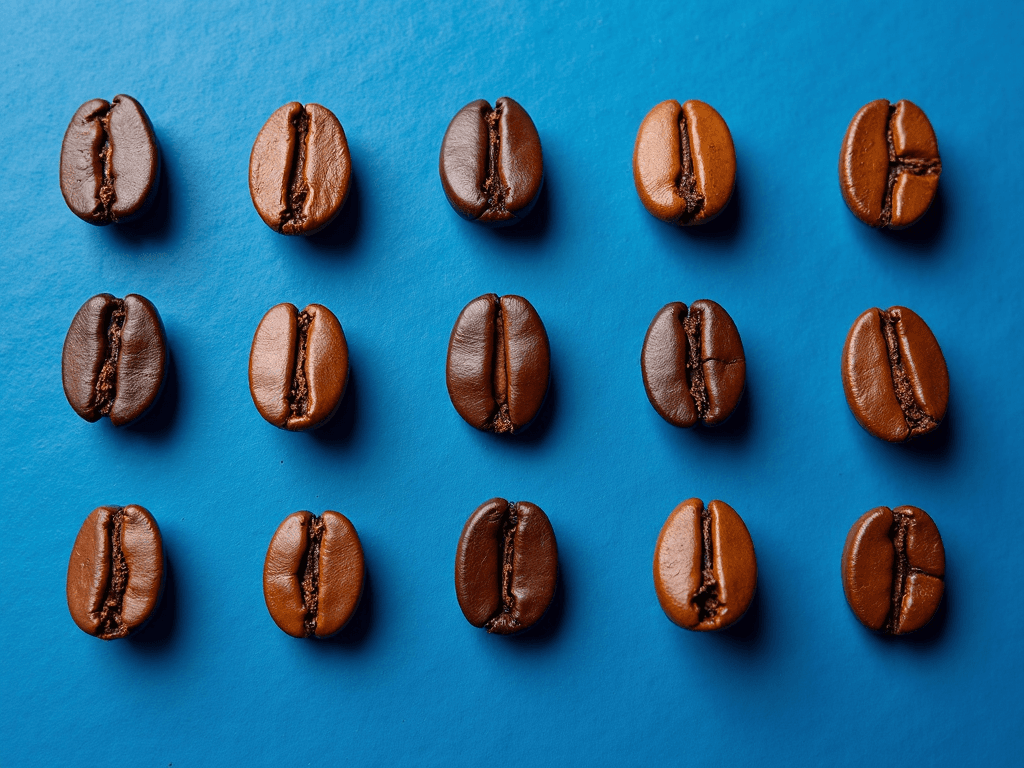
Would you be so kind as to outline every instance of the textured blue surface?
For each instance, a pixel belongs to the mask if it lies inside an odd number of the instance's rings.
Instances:
[[[0,436],[0,765],[230,765],[562,763],[649,764],[1012,764],[1022,748],[1021,429],[1024,162],[1017,148],[1024,129],[1024,7],[1018,2],[884,4],[721,3],[477,3],[149,4],[103,10],[94,2],[17,1],[3,13],[0,91],[7,129],[1,147],[0,387],[7,405]],[[540,421],[519,440],[476,433],[458,418],[446,395],[443,366],[450,327],[467,300],[486,292],[525,294],[544,318],[553,352],[553,386]],[[932,440],[890,447],[862,432],[845,405],[838,368],[845,332],[864,308],[895,304],[911,306],[931,325],[946,355],[953,384],[949,420]],[[453,595],[455,541],[469,512],[495,494],[541,504],[558,533],[563,588],[542,627],[518,639],[491,637],[467,625]],[[84,423],[61,393],[60,349],[74,311],[99,291],[143,293],[161,310],[173,353],[172,375],[158,412],[136,429]],[[672,507],[688,496],[726,499],[746,520],[759,557],[759,592],[750,614],[727,635],[688,634],[665,619],[652,589],[654,539]],[[910,503],[930,512],[946,541],[948,598],[936,621],[918,635],[890,641],[867,633],[845,606],[838,561],[849,525],[869,507]],[[346,211],[326,234],[307,240],[282,238],[258,220],[247,191],[247,162],[254,136],[272,111],[290,99],[324,103],[343,121],[353,155],[355,187]],[[139,503],[152,510],[163,530],[171,573],[162,613],[137,640],[104,643],[83,635],[68,617],[64,592],[67,559],[80,523],[95,505]],[[92,228],[68,212],[57,185],[59,146],[69,118],[85,99],[131,93],[146,107],[161,141],[167,176],[156,211],[141,227]],[[637,362],[647,324],[664,303],[714,298],[736,319],[748,357],[748,393],[735,418],[718,431],[674,430],[647,403]],[[497,233],[461,221],[447,205],[437,177],[437,154],[447,122],[467,101],[511,95],[530,111],[543,140],[547,185],[524,226]],[[665,98],[701,98],[717,108],[731,127],[738,154],[738,191],[722,220],[700,231],[678,231],[647,216],[636,198],[629,162],[637,126],[649,108]],[[367,553],[369,588],[353,626],[334,642],[296,641],[275,628],[264,607],[260,571],[271,533],[290,511],[342,510],[356,525]],[[939,199],[923,223],[903,233],[875,233],[853,219],[837,191],[838,144],[855,110],[878,97],[915,100],[933,121],[944,163]],[[262,313],[279,301],[326,303],[342,321],[351,347],[352,381],[340,417],[317,434],[285,434],[260,419],[246,389],[248,347]]]

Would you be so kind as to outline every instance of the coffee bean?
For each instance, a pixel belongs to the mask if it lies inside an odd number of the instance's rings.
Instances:
[[[647,396],[657,412],[668,422],[678,427],[690,427],[699,421],[707,425],[721,424],[730,416],[742,396],[745,385],[745,360],[741,339],[731,318],[721,306],[711,300],[698,300],[688,308],[681,302],[669,303],[658,312],[648,329],[641,355],[641,368]]]
[[[690,100],[681,105],[674,99],[657,104],[643,120],[638,131],[633,154],[633,172],[636,189],[642,203],[649,213],[663,221],[685,226],[702,224],[716,217],[725,207],[731,198],[735,184],[736,162],[734,146],[728,126],[716,110],[701,101]]]
[[[77,414],[91,423],[106,415],[116,427],[128,424],[145,414],[157,401],[165,379],[168,362],[168,349],[160,316],[151,302],[139,295],[130,294],[122,300],[105,293],[91,298],[79,309],[72,322],[64,343],[62,358],[63,387],[68,401]]]
[[[310,235],[326,227],[342,209],[348,195],[351,171],[351,161],[345,133],[336,116],[328,109],[318,104],[304,105],[291,101],[274,112],[257,135],[250,157],[249,172],[249,188],[255,208],[266,224],[276,231],[286,235]]]
[[[472,300],[461,312],[451,333],[447,357],[446,380],[451,401],[462,418],[477,429],[499,433],[515,433],[523,430],[536,416],[544,401],[550,378],[550,350],[544,325],[533,306],[522,296],[487,294]]]
[[[449,202],[458,214],[464,218],[491,226],[505,226],[521,220],[533,208],[543,183],[543,159],[539,135],[528,113],[510,97],[498,98],[493,110],[485,100],[477,100],[463,107],[451,121],[445,134],[440,152],[439,169],[442,185]]]
[[[949,393],[949,378],[944,356],[931,330],[919,316],[907,308],[896,306],[886,311],[871,308],[857,318],[846,339],[842,360],[842,380],[847,402],[856,419],[870,434],[890,442],[900,442],[933,431],[943,419],[947,408]]]
[[[87,517],[78,534],[69,561],[67,580],[67,602],[72,619],[85,632],[105,640],[122,638],[136,631],[150,618],[159,602],[162,590],[165,570],[162,537],[156,521],[146,509],[138,505],[98,507]]]
[[[458,543],[455,567],[456,595],[465,617],[473,626],[486,628],[487,632],[505,635],[518,633],[529,628],[543,615],[551,602],[556,588],[558,563],[555,535],[547,516],[538,506],[529,502],[511,502],[495,497],[481,505],[467,520]]]
[[[123,94],[117,96],[109,103],[102,99],[93,99],[82,105],[73,116],[63,139],[60,167],[60,187],[66,203],[75,214],[91,224],[103,225],[128,221],[144,213],[156,196],[160,172],[160,153],[151,123],[141,104],[131,97]]]
[[[902,506],[892,510],[887,507],[878,507],[864,514],[848,532],[842,556],[841,570],[844,592],[850,608],[861,622],[870,629],[896,635],[911,632],[925,625],[933,616],[941,600],[944,589],[945,558],[943,544],[935,523],[923,510],[910,506]]]
[[[332,312],[320,304],[310,304],[300,312],[291,303],[282,303],[271,308],[262,319],[254,335],[249,362],[249,382],[252,399],[261,415],[274,426],[291,431],[305,431],[323,425],[334,415],[344,396],[349,374],[348,347],[342,327]]]
[[[746,527],[739,515],[729,505],[717,500],[711,501],[706,509],[701,499],[692,498],[683,502],[675,508],[666,521],[658,537],[653,564],[655,589],[661,606],[668,617],[676,624],[687,629],[701,631],[717,630],[731,625],[745,613],[752,601],[757,581],[757,564],[753,545]]]
[[[267,552],[264,568],[263,585],[266,604],[273,620],[283,631],[292,636],[326,638],[340,631],[354,614],[362,594],[365,572],[363,551],[354,526],[343,514],[328,510],[318,517],[305,510],[289,515],[276,530]]]
[[[925,113],[910,101],[902,100],[893,105],[881,98],[866,104],[853,118],[844,138],[839,161],[840,188],[847,205],[857,218],[872,227],[899,229],[911,225],[925,213],[934,199],[941,170],[941,165],[935,133]]]

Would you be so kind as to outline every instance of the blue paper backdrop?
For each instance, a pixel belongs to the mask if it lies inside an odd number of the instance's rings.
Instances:
[[[1024,7],[1019,2],[906,4],[698,3],[154,3],[18,2],[6,7],[0,40],[5,136],[0,148],[2,472],[0,528],[0,763],[7,766],[567,763],[1011,765],[1022,748],[1021,458],[1022,121]],[[508,440],[472,431],[451,408],[443,381],[447,336],[463,304],[486,291],[527,295],[546,323],[553,355],[553,385],[542,417],[526,435]],[[931,325],[946,355],[953,385],[948,421],[932,439],[894,447],[866,435],[849,414],[840,385],[839,354],[849,325],[866,307],[911,306]],[[466,623],[453,596],[453,557],[462,523],[476,506],[495,494],[541,504],[557,530],[563,583],[544,625],[521,638],[490,637]],[[162,312],[174,362],[158,412],[135,429],[81,421],[61,393],[60,351],[71,317],[87,298],[102,291],[145,294]],[[688,496],[724,499],[743,515],[758,550],[759,588],[754,606],[735,631],[715,636],[684,632],[665,619],[653,592],[651,562],[656,535],[672,507]],[[851,523],[869,507],[911,503],[930,511],[946,542],[948,599],[934,623],[918,635],[890,641],[867,632],[845,606],[838,558]],[[104,643],[82,634],[69,619],[64,596],[67,559],[80,523],[97,504],[144,504],[160,522],[170,563],[167,595],[155,623],[134,640]],[[286,239],[257,218],[246,185],[252,139],[273,110],[291,99],[328,105],[345,125],[355,166],[353,195],[339,220],[321,237]],[[645,398],[638,362],[645,329],[662,304],[714,298],[736,319],[748,357],[748,394],[732,422],[717,430],[678,430],[661,421]],[[148,110],[162,145],[166,179],[156,211],[140,226],[93,228],[69,213],[56,179],[61,138],[73,112],[86,99],[132,93]],[[542,136],[547,181],[537,208],[520,228],[494,233],[459,219],[446,203],[436,174],[445,125],[467,101],[511,95],[529,110]],[[352,626],[335,642],[296,641],[275,628],[262,601],[261,568],[269,537],[287,513],[340,509],[357,525],[369,562],[366,598]],[[649,108],[666,98],[707,100],[729,121],[738,153],[738,191],[720,222],[694,232],[656,222],[639,205],[630,173],[634,133]],[[944,162],[939,198],[925,220],[904,233],[873,232],[850,216],[837,189],[838,145],[855,110],[878,97],[915,100],[933,121]],[[351,345],[352,381],[339,418],[316,434],[285,434],[260,419],[247,392],[247,354],[262,313],[280,301],[325,303],[339,316]]]

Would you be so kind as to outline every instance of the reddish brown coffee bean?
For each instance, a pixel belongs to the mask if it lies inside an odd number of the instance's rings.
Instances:
[[[881,98],[866,105],[853,118],[844,138],[839,161],[840,188],[847,205],[857,218],[873,227],[899,229],[911,225],[925,213],[933,201],[941,171],[941,165],[935,133],[925,113],[910,101],[902,100],[893,105]]]
[[[250,393],[259,413],[274,426],[291,431],[304,431],[323,425],[334,415],[344,396],[349,374],[348,347],[342,327],[332,312],[320,304],[310,304],[300,312],[291,303],[282,303],[270,309],[262,319],[255,333],[250,353],[249,370]]]
[[[151,616],[158,605],[162,590],[165,570],[162,538],[156,521],[146,509],[136,504],[124,507],[106,506],[97,508],[87,517],[78,534],[69,561],[67,580],[67,602],[72,619],[85,632],[105,640],[122,638],[138,630]]]
[[[933,431],[945,416],[949,395],[949,378],[944,356],[932,332],[920,317],[907,308],[896,306],[888,310],[868,309],[856,320],[846,339],[842,360],[842,381],[848,404],[857,421],[871,434],[890,442],[900,442]]]
[[[464,218],[491,226],[505,226],[521,220],[534,206],[543,184],[543,158],[539,136],[530,115],[516,102],[507,96],[498,99],[493,109],[485,100],[477,100],[467,105],[456,114],[445,133],[440,153],[439,171],[443,188],[449,202],[458,214]]]
[[[721,306],[711,300],[698,300],[689,307],[680,302],[669,303],[658,312],[647,331],[641,355],[641,371],[649,400],[659,414],[674,426],[691,427],[699,421],[708,425],[716,425],[726,420],[739,402],[745,388],[745,359],[741,339],[731,318]]]
[[[533,306],[522,296],[487,294],[472,300],[461,312],[451,333],[447,357],[446,382],[451,401],[462,418],[477,429],[499,433],[514,433],[524,430],[539,412],[547,392],[550,375],[550,350],[544,325]]]
[[[693,498],[683,502],[670,514],[659,535],[654,555],[654,583],[659,602],[668,617],[676,624],[687,629],[702,631],[722,629],[737,621],[747,610],[753,598],[757,581],[757,564],[753,545],[746,527],[739,515],[728,505],[720,501],[712,501],[706,509],[700,499]]]
[[[168,365],[168,349],[160,316],[153,304],[140,295],[130,294],[122,300],[106,293],[91,297],[77,312],[65,339],[62,356],[62,375],[64,391],[69,403],[78,415],[91,423],[107,415],[115,426],[127,425],[144,415],[156,402],[162,389]]]
[[[274,112],[258,134],[251,151],[249,170],[249,188],[255,208],[266,224],[276,231],[288,235],[310,235],[327,226],[341,210],[347,198],[350,182],[351,162],[345,133],[336,116],[328,109],[318,104],[304,105],[291,101]]]
[[[725,207],[731,198],[735,185],[736,163],[734,145],[727,124],[711,106],[696,100],[690,100],[681,105],[674,99],[657,104],[643,120],[638,131],[633,154],[633,175],[638,195],[645,208],[658,219],[683,226],[702,224],[716,217]]]
[[[540,507],[528,502],[512,503],[496,497],[482,504],[466,522],[458,543],[455,567],[455,585],[457,598],[465,617],[473,626],[485,628],[490,633],[508,635],[528,629],[544,614],[554,596],[557,580],[557,545],[551,523]]]
[[[342,629],[354,614],[362,593],[365,571],[363,550],[355,528],[343,514],[329,510],[317,517],[306,511],[295,512],[282,522],[272,538],[265,560],[263,582],[265,600],[271,617],[284,632],[295,637],[329,637]]]
[[[892,510],[887,507],[878,507],[866,513],[853,525],[847,537],[842,556],[841,570],[844,592],[850,608],[861,622],[870,629],[896,635],[911,632],[923,626],[931,619],[938,607],[944,591],[945,556],[941,537],[935,523],[923,510],[910,506],[902,506]]]
[[[144,213],[155,199],[160,175],[160,155],[154,131],[145,110],[134,98],[123,94],[117,96],[109,103],[102,99],[93,99],[82,105],[71,119],[62,144],[60,168],[60,187],[65,200],[72,212],[87,222],[98,225],[130,221]]]

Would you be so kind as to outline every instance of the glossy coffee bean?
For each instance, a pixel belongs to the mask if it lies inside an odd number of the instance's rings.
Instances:
[[[355,528],[343,514],[328,510],[318,517],[307,511],[294,512],[282,522],[272,538],[265,560],[263,582],[265,600],[271,616],[278,627],[291,636],[326,638],[340,631],[354,614],[362,593],[365,572],[363,551]]]
[[[449,202],[458,214],[464,218],[491,226],[505,226],[521,220],[533,208],[543,183],[543,159],[539,136],[530,115],[516,102],[509,97],[501,97],[493,108],[484,100],[477,100],[463,107],[451,121],[443,139],[439,163],[441,182]]]
[[[849,531],[842,555],[841,569],[844,592],[850,608],[861,622],[870,629],[896,635],[911,632],[923,626],[932,618],[943,596],[945,565],[944,547],[936,525],[923,510],[910,506],[902,506],[892,510],[887,507],[878,507],[864,514]]]
[[[508,635],[526,630],[541,618],[551,602],[556,588],[558,563],[555,535],[547,516],[538,506],[528,502],[509,502],[499,497],[483,503],[467,520],[459,540],[455,566],[455,585],[458,601],[467,620],[475,627],[483,627],[490,633]]]
[[[680,302],[669,303],[658,312],[648,329],[641,355],[641,367],[644,384],[649,400],[659,414],[668,422],[678,427],[691,427],[699,421],[708,425],[720,424],[728,418],[741,398],[745,385],[745,360],[741,339],[731,318],[721,306],[711,300],[698,300],[688,307]]]
[[[96,99],[88,101],[77,110],[68,127],[62,143],[60,167],[60,187],[66,203],[75,214],[91,224],[103,225],[128,221],[144,213],[156,196],[160,172],[160,155],[154,131],[145,110],[134,98],[123,94],[115,97],[112,102]]]
[[[165,565],[161,533],[155,520],[147,510],[137,504],[123,507],[105,506],[97,508],[87,517],[78,534],[69,561],[67,580],[67,602],[72,619],[85,632],[105,640],[122,638],[136,631],[151,617],[159,602],[164,581]]]
[[[649,213],[663,221],[685,226],[702,224],[716,217],[725,207],[731,198],[735,186],[736,163],[734,146],[728,126],[716,110],[701,101],[690,100],[681,105],[674,99],[657,104],[643,120],[638,131],[633,154],[633,172],[636,189],[642,203]]]
[[[77,414],[91,423],[106,415],[116,427],[128,424],[145,414],[157,401],[165,379],[168,362],[168,349],[160,316],[151,302],[139,295],[130,294],[122,300],[105,293],[90,298],[76,313],[65,340],[62,357],[63,388],[68,401]]]
[[[907,308],[896,306],[887,310],[869,309],[857,318],[847,337],[842,356],[842,381],[848,404],[858,422],[871,434],[889,442],[901,442],[934,430],[946,414],[949,394],[949,377],[943,354],[932,332],[920,317]]]
[[[262,417],[275,426],[291,431],[304,431],[323,425],[334,415],[344,396],[349,374],[349,362],[347,342],[341,324],[330,310],[320,304],[310,304],[301,312],[291,303],[282,303],[271,308],[262,319],[254,335],[249,362],[249,383],[252,399]]]
[[[728,505],[716,499],[706,507],[700,499],[692,498],[683,502],[675,508],[666,521],[657,540],[653,565],[655,589],[660,603],[668,618],[683,628],[700,631],[719,630],[735,622],[746,612],[753,598],[757,581],[757,564],[753,545],[746,527],[739,515]]]
[[[839,162],[840,187],[847,205],[857,218],[872,227],[899,229],[911,225],[925,213],[933,201],[941,172],[941,165],[935,133],[925,113],[910,101],[902,100],[893,105],[881,98],[867,104],[855,115],[848,128],[842,146]]]
[[[499,433],[516,433],[525,428],[535,417],[543,404],[550,378],[550,350],[544,325],[533,306],[523,297],[512,295],[499,297],[495,294],[486,294],[471,301],[461,312],[451,333],[447,357],[446,375],[447,387],[452,403],[464,420],[477,429]]]
[[[336,116],[328,109],[318,104],[303,105],[297,102],[289,102],[274,112],[258,134],[251,152],[249,168],[249,187],[254,206],[265,223],[274,230],[286,235],[310,235],[327,226],[341,210],[347,198],[350,183],[351,161],[345,133]]]

